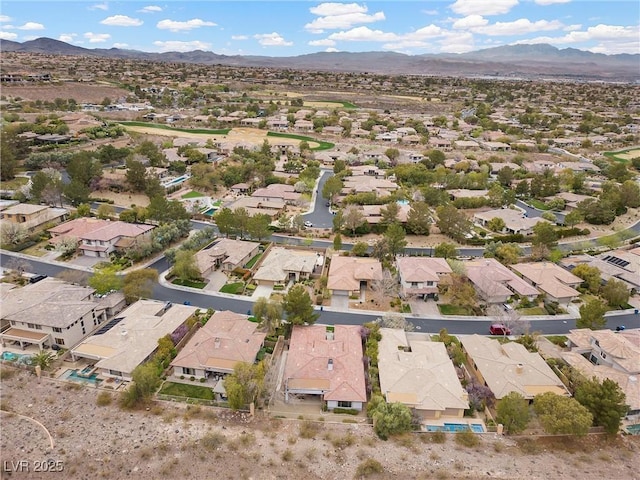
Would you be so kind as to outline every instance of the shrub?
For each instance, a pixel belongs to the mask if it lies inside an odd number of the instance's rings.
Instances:
[[[356,478],[362,478],[381,473],[384,471],[382,464],[378,461],[371,458],[366,459],[366,460],[359,464],[356,470],[355,475]]]
[[[426,434],[422,434],[420,438],[425,442],[440,444],[444,444],[447,438],[445,433],[442,431],[431,432]]]
[[[281,457],[283,461],[288,462],[292,460],[293,458],[293,453],[291,449],[287,449],[282,453]]]
[[[455,440],[457,444],[467,447],[474,447],[479,445],[480,441],[479,437],[470,430],[465,430],[467,431],[460,432],[455,435]]]
[[[319,430],[319,426],[317,424],[310,421],[303,421],[300,425],[299,434],[301,438],[310,439],[314,439],[317,434]]]
[[[226,440],[225,436],[221,434],[216,432],[206,434],[200,441],[200,443],[205,449],[213,451],[220,447],[224,444]]]
[[[358,415],[359,411],[355,409],[343,408],[338,407],[333,409],[333,413],[337,414],[341,414]]]
[[[112,397],[110,393],[105,391],[103,391],[97,396],[96,403],[97,406],[106,406],[112,403]]]

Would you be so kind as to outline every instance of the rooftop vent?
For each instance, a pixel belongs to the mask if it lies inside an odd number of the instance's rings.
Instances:
[[[328,366],[328,371],[332,371],[333,369],[333,360],[331,357],[329,360],[328,358],[328,363],[327,368]]]

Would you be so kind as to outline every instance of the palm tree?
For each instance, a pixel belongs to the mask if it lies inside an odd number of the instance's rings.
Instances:
[[[48,369],[51,365],[55,357],[53,353],[43,350],[36,354],[32,357],[32,363],[34,366],[38,366],[44,371]]]

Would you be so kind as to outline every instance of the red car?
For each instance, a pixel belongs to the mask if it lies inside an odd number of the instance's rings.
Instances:
[[[511,335],[511,331],[508,327],[503,324],[492,324],[489,329],[491,335]]]

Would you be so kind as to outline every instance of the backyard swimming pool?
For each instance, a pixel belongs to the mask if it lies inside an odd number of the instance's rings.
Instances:
[[[6,361],[18,363],[25,364],[29,365],[31,363],[32,355],[28,354],[19,354],[7,351],[2,352],[1,358]]]
[[[485,430],[482,424],[475,424],[449,423],[444,423],[444,425],[429,425],[425,426],[426,431],[429,432],[444,431],[442,432],[454,433],[466,431],[470,430],[475,433],[484,433]]]
[[[201,213],[204,215],[209,216],[213,216],[217,209],[216,207],[211,207]]]
[[[640,435],[640,424],[632,424],[634,425],[629,425],[624,428],[632,435]]]
[[[97,378],[98,374],[94,373],[88,376],[83,376],[78,374],[78,370],[72,369],[68,369],[70,370],[65,371],[60,378],[64,380],[68,380],[78,382],[89,383],[93,385],[99,384],[102,380]]]
[[[183,175],[178,177],[177,177],[163,184],[164,188],[169,187],[180,184],[187,180],[191,176],[189,175]]]

